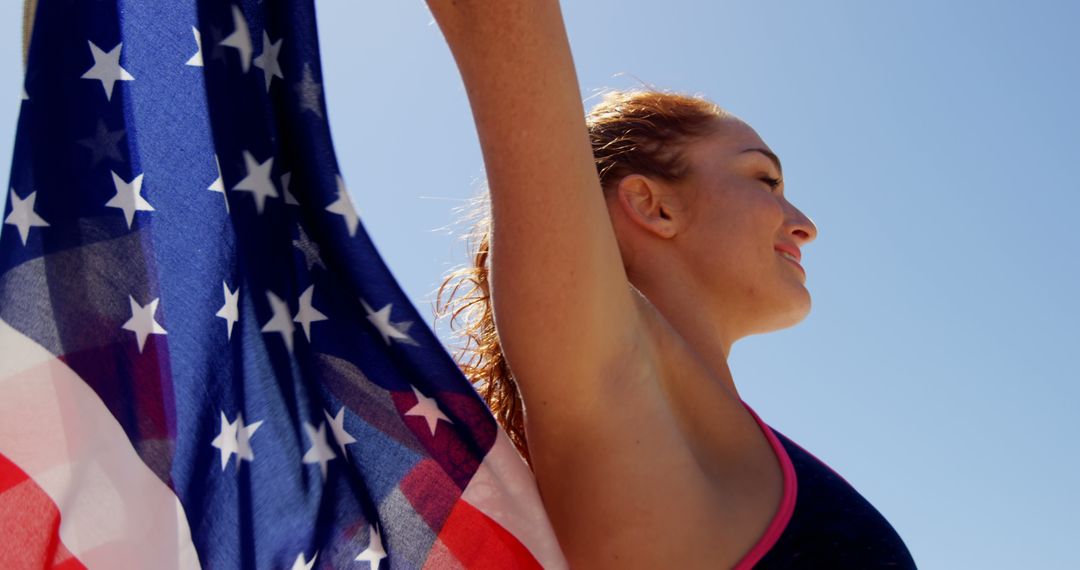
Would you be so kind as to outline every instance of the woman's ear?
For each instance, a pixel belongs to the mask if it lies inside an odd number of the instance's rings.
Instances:
[[[617,203],[627,218],[640,228],[660,238],[668,239],[676,235],[678,228],[672,194],[668,186],[648,177],[638,174],[632,174],[622,178],[617,187]]]

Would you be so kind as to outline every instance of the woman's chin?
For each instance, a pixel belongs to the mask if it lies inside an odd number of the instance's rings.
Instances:
[[[812,304],[810,294],[804,287],[800,287],[798,292],[793,295],[786,296],[784,300],[775,305],[761,332],[771,332],[792,327],[804,321],[811,311]]]

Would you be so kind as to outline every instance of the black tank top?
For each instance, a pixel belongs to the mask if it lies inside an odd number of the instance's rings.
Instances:
[[[904,542],[884,517],[848,483],[833,470],[797,444],[765,424],[747,404],[743,402],[768,439],[781,465],[784,476],[784,491],[780,507],[761,539],[736,565],[736,569],[870,569],[875,568],[912,569],[916,566]]]

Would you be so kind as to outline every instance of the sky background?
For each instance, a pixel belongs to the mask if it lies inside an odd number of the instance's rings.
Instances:
[[[1080,186],[1075,171],[1080,159],[1080,3],[1063,1],[986,2],[913,0],[905,3],[788,0],[745,2],[590,0],[563,3],[584,100],[605,89],[650,85],[707,96],[750,123],[783,159],[788,198],[815,221],[820,236],[802,251],[814,310],[795,328],[742,340],[732,349],[731,366],[742,397],[768,422],[835,468],[892,522],[922,568],[1079,568],[1080,448],[1080,375],[1075,358],[1080,349]],[[367,230],[413,302],[427,315],[442,274],[466,260],[458,209],[481,188],[484,169],[466,97],[451,56],[424,3],[317,0],[328,108],[340,167]],[[19,102],[21,71],[21,2],[4,2],[0,14],[10,31],[0,42],[0,124],[0,168],[9,164]]]

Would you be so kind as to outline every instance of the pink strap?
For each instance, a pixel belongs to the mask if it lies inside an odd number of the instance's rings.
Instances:
[[[780,505],[777,511],[762,537],[736,565],[735,570],[749,570],[770,550],[779,538],[789,522],[794,509],[797,493],[797,480],[793,464],[782,444],[773,432],[760,418],[746,402],[742,400],[743,404],[757,423],[767,438],[781,466],[783,475],[783,493]]]

